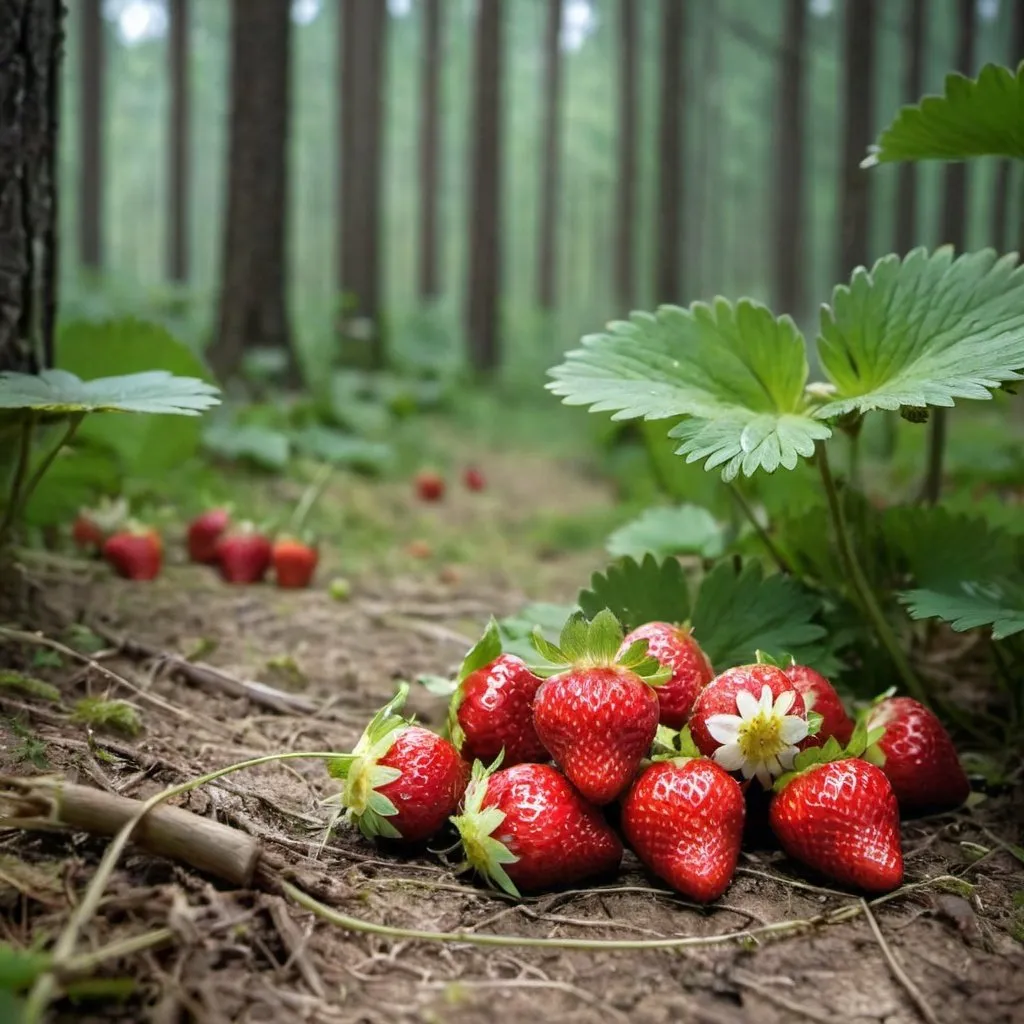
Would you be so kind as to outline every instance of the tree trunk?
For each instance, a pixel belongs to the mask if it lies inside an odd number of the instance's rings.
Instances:
[[[945,170],[940,244],[953,244],[958,254],[966,251],[967,217],[967,185],[968,169],[966,161],[947,164]],[[956,70],[966,75],[971,75],[974,61],[975,27],[975,0],[957,0],[957,51]]]
[[[231,0],[231,103],[227,162],[228,172],[218,333],[208,353],[211,365],[223,379],[237,370],[247,347],[283,348],[291,355],[291,339],[286,300],[286,223],[288,194],[287,165],[289,131],[290,27],[290,0]]]
[[[60,0],[3,0],[0,4],[0,371],[34,372],[52,364],[56,304],[57,140],[64,7]]]
[[[105,80],[106,58],[105,31],[101,0],[81,0],[80,55],[80,139],[81,153],[79,209],[79,258],[82,265],[92,270],[100,270],[103,264],[103,215]]]
[[[619,18],[618,53],[619,61],[618,118],[615,251],[615,290],[616,300],[623,314],[631,308],[635,300],[635,243],[638,111],[639,100],[637,0],[619,0]]]
[[[658,188],[655,263],[655,300],[660,303],[680,302],[684,294],[683,281],[682,210],[684,199],[683,167],[684,159],[684,61],[686,18],[686,0],[662,0],[661,23],[661,51],[658,147]]]
[[[189,62],[190,0],[169,0],[168,68],[170,83],[170,114],[168,130],[168,224],[167,275],[170,280],[185,283],[189,277],[189,219],[190,113]]]
[[[542,309],[552,310],[557,304],[557,250],[558,196],[560,176],[560,113],[562,65],[561,44],[563,0],[549,0],[544,43],[543,128],[542,172],[540,186],[540,211],[538,245],[537,303]]]
[[[909,0],[903,40],[904,54],[903,100],[904,104],[917,104],[922,97],[924,54],[926,47],[925,0]],[[896,210],[895,215],[895,251],[902,256],[909,252],[918,242],[917,219],[918,204],[917,190],[918,186],[917,161],[901,161],[897,170]]]
[[[990,244],[999,252],[1004,252],[1013,246],[1009,222],[1010,189],[1013,179],[1014,161],[1008,159],[1000,161],[998,166],[993,191],[991,235]],[[1024,0],[1011,0],[1011,37],[1009,66],[1015,69],[1020,61],[1024,59]],[[1024,209],[1020,214],[1024,221]]]
[[[843,114],[845,124],[840,165],[838,276],[846,279],[856,267],[867,264],[869,257],[870,188],[871,176],[860,167],[872,139],[875,90],[876,0],[846,0],[844,29]]]
[[[804,93],[807,8],[806,0],[786,0],[783,42],[779,58],[778,115],[775,133],[775,190],[776,194],[775,255],[775,300],[778,312],[800,317],[804,311],[804,299],[801,286],[804,279],[804,123],[805,101]]]
[[[423,8],[423,33],[421,67],[420,126],[420,207],[419,292],[422,300],[429,301],[437,297],[442,289],[439,259],[439,221],[441,134],[440,103],[440,83],[442,56],[442,29],[441,0],[425,0]]]
[[[343,0],[341,7],[341,74],[339,192],[340,227],[339,288],[345,303],[341,332],[350,347],[358,338],[362,351],[349,353],[346,361],[375,368],[385,366],[386,354],[380,304],[380,271],[382,228],[383,166],[383,111],[388,13],[387,5],[376,0]],[[356,330],[351,330],[352,321],[361,321]]]
[[[466,330],[470,364],[478,374],[486,374],[498,368],[501,359],[500,344],[501,237],[501,162],[503,46],[503,0],[478,0],[477,8],[472,110],[470,130],[471,148],[471,180],[470,184]]]

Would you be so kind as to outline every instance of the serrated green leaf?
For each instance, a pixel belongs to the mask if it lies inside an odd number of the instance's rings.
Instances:
[[[745,299],[734,305],[720,298],[711,306],[697,302],[687,309],[662,305],[655,314],[633,313],[629,322],[610,323],[607,333],[583,338],[583,348],[569,352],[563,364],[551,370],[548,388],[570,405],[588,405],[592,411],[612,411],[615,419],[667,419],[683,415],[689,418],[673,429],[671,435],[684,442],[677,450],[691,462],[703,461],[707,470],[721,465],[723,479],[796,466],[799,458],[813,455],[814,441],[830,437],[831,430],[814,416],[804,389],[808,370],[804,340],[790,317],[775,318],[767,308]]]
[[[291,441],[284,432],[255,424],[237,424],[223,421],[211,423],[203,434],[203,445],[211,453],[222,458],[234,461],[247,461],[258,467],[272,471],[282,471],[287,467],[291,451]]]
[[[553,642],[557,640],[561,627],[569,616],[578,609],[574,606],[569,606],[546,603],[531,603],[516,614],[500,619],[498,623],[504,652],[515,655],[527,662],[533,660],[536,652],[530,638],[533,631],[536,627],[546,639]]]
[[[577,601],[585,614],[593,616],[605,608],[610,609],[627,632],[651,621],[682,622],[689,618],[691,609],[688,584],[681,564],[673,558],[659,562],[653,555],[646,555],[641,562],[626,557],[608,567],[604,573],[595,573],[591,580],[590,588],[581,592]]]
[[[370,440],[351,434],[346,434],[332,428],[314,424],[291,433],[290,440],[297,451],[314,458],[342,467],[348,467],[366,474],[380,474],[394,462],[395,452],[392,446],[384,442]]]
[[[475,671],[488,665],[502,654],[502,644],[497,622],[492,616],[482,636],[466,655],[461,665],[456,682],[460,683]]]
[[[872,147],[862,166],[911,160],[937,160],[958,161],[973,157],[996,156],[1024,159],[1024,63],[1015,71],[993,64],[986,64],[974,80],[957,73],[947,75],[943,96],[925,96],[919,104],[903,107],[892,124],[882,131],[877,145]]]
[[[724,549],[724,529],[707,510],[695,505],[684,505],[673,508],[650,508],[634,520],[609,535],[606,548],[613,557],[630,557],[639,560],[649,553],[659,558],[689,554],[710,558],[718,557]]]
[[[564,657],[560,648],[545,638],[541,632],[539,627],[536,627],[531,635],[531,643],[539,655],[554,666],[556,666],[564,662]]]
[[[907,607],[912,619],[938,618],[949,623],[953,630],[961,632],[982,626],[992,626],[993,639],[1000,640],[1024,630],[1024,581],[1013,579],[982,582],[963,582],[951,585],[946,589],[914,589],[897,594],[897,598]]]
[[[1018,267],[1016,253],[999,258],[992,249],[956,257],[951,246],[943,246],[930,255],[918,248],[901,259],[893,254],[877,261],[871,269],[857,268],[849,284],[836,287],[831,306],[822,308],[818,348],[820,363],[837,390],[835,396],[817,410],[818,417],[829,418],[876,409],[896,410],[902,406],[952,406],[956,398],[987,399],[1002,382],[1020,379],[1024,363],[1024,268]]]

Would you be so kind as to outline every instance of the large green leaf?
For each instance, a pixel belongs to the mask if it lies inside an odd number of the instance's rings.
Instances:
[[[203,446],[212,454],[228,460],[248,462],[260,468],[276,472],[283,471],[287,466],[291,450],[291,440],[284,432],[256,424],[239,424],[228,421],[211,422],[202,435]]]
[[[877,145],[872,147],[862,166],[868,167],[878,163],[928,159],[958,161],[973,157],[998,156],[1024,159],[1024,62],[1015,73],[1007,68],[988,63],[975,80],[958,73],[947,75],[943,96],[927,96],[918,104],[902,108],[893,123],[882,132]]]
[[[370,474],[380,473],[394,461],[395,453],[391,445],[381,441],[373,441],[328,427],[314,424],[294,432],[290,438],[297,449],[307,455],[340,466],[348,467]]]
[[[1024,361],[1024,267],[1018,267],[1016,253],[999,258],[991,249],[954,258],[952,248],[945,245],[932,254],[918,248],[903,258],[888,256],[876,262],[870,272],[858,268],[849,285],[835,288],[831,307],[822,308],[818,353],[823,369],[837,389],[834,397],[817,412],[823,418],[878,409],[895,410],[903,406],[952,406],[956,398],[987,399],[1002,382],[1020,379]]]
[[[100,494],[116,494],[121,481],[119,467],[115,454],[103,448],[77,447],[62,449],[37,485],[24,509],[24,521],[37,526],[56,525],[70,521],[81,507],[91,505]]]
[[[686,504],[675,508],[659,507],[647,509],[637,518],[613,532],[607,540],[607,551],[614,556],[630,556],[641,560],[647,552],[659,557],[688,554],[712,558],[721,554],[724,546],[724,532],[722,527],[707,510],[695,505]]]
[[[1015,579],[986,582],[963,582],[940,589],[917,589],[898,594],[900,601],[906,605],[911,616],[916,619],[937,618],[950,623],[952,630],[963,631],[991,624],[993,638],[998,640],[1024,630],[1024,580]]]
[[[712,306],[697,302],[687,309],[662,305],[655,314],[633,313],[629,322],[610,323],[607,333],[584,337],[582,348],[568,353],[565,363],[551,371],[548,388],[571,405],[588,405],[592,411],[613,411],[615,419],[666,419],[683,415],[689,417],[670,432],[684,442],[677,450],[692,462],[704,460],[707,470],[721,465],[726,480],[761,469],[794,468],[800,456],[812,455],[815,441],[830,436],[830,428],[815,418],[804,391],[808,369],[804,341],[790,317],[775,318],[767,308],[743,299],[735,307],[721,298]]]

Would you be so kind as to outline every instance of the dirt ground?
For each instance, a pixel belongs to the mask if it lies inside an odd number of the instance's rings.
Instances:
[[[308,881],[315,895],[347,916],[404,929],[463,934],[467,941],[441,945],[337,928],[262,887],[244,891],[129,847],[79,945],[81,951],[169,927],[167,944],[103,966],[102,976],[133,976],[137,984],[122,1004],[56,1003],[55,1021],[425,1022],[694,1022],[724,1024],[843,1020],[850,1024],[930,1021],[995,1024],[1024,1021],[1024,910],[1014,907],[1014,893],[1024,890],[1024,866],[1006,847],[1021,842],[1024,793],[996,794],[969,811],[903,824],[908,886],[895,897],[868,906],[854,896],[821,887],[765,841],[749,846],[728,895],[709,910],[689,905],[655,882],[628,853],[620,876],[599,887],[512,902],[457,874],[447,836],[419,854],[397,856],[341,831],[318,853],[326,811],[318,803],[333,790],[321,761],[293,761],[233,774],[175,802],[257,837],[270,862]],[[312,701],[313,713],[282,713],[184,681],[161,662],[102,652],[95,656],[123,682],[81,664],[32,669],[62,688],[60,706],[0,691],[0,713],[44,743],[48,770],[113,793],[140,798],[232,762],[284,750],[347,750],[399,679],[453,670],[489,615],[520,608],[525,595],[502,573],[474,571],[356,578],[349,602],[333,602],[321,591],[287,594],[268,588],[227,589],[202,571],[178,566],[147,588],[98,576],[60,577],[63,607],[126,638],[179,654],[194,654],[244,680],[256,679]],[[24,944],[58,934],[108,843],[83,833],[0,831],[0,940]],[[85,695],[123,697],[139,708],[144,729],[134,739],[86,729],[63,709]],[[580,949],[472,946],[471,934],[639,942],[685,936],[701,941],[682,949]],[[548,600],[571,598],[584,559],[544,578]],[[16,756],[18,737],[0,727],[0,769],[25,776],[38,770]],[[410,705],[427,724],[442,721],[442,701],[415,690]]]

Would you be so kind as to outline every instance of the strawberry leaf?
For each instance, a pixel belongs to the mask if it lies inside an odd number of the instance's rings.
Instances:
[[[953,630],[960,632],[987,625],[991,625],[993,639],[1000,640],[1024,630],[1024,578],[1016,577],[979,582],[967,581],[948,584],[942,588],[909,590],[896,595],[914,619],[936,618],[948,622]]]
[[[688,504],[673,508],[648,508],[636,519],[615,531],[609,537],[606,545],[608,553],[615,557],[627,556],[639,560],[649,553],[660,559],[680,555],[699,555],[706,558],[719,557],[724,549],[724,529],[706,509],[696,505]]]
[[[683,568],[676,559],[666,559],[660,562],[652,555],[646,555],[640,563],[632,558],[623,558],[607,568],[604,573],[594,573],[589,589],[579,593],[578,602],[585,614],[595,615],[601,610],[608,607],[628,632],[653,620],[680,623],[689,618],[691,610],[687,581]]]
[[[535,628],[529,639],[539,655],[554,666],[565,665],[565,658],[560,647],[546,639],[540,630],[540,626]]]
[[[433,695],[443,697],[449,697],[455,692],[458,687],[458,681],[441,676],[431,675],[421,675],[417,677],[416,682]]]
[[[489,622],[483,635],[465,656],[458,674],[457,680],[459,684],[475,671],[488,665],[502,654],[502,645],[497,621],[492,617]]]
[[[616,662],[624,636],[622,627],[610,609],[603,609],[590,621],[586,641],[586,655],[599,664]],[[629,651],[633,652],[635,645],[631,645]]]
[[[1014,70],[987,63],[975,80],[956,72],[946,76],[943,96],[926,96],[916,105],[903,107],[893,122],[882,132],[877,145],[872,147],[861,166],[868,167],[881,163],[928,159],[958,161],[973,157],[996,156],[1024,159],[1024,63]]]
[[[824,719],[821,714],[810,710],[806,715],[808,726],[808,736],[816,736],[820,732]]]
[[[689,758],[698,758],[703,756],[692,737],[690,726],[686,724],[678,735],[678,739],[677,748],[681,756]]]

